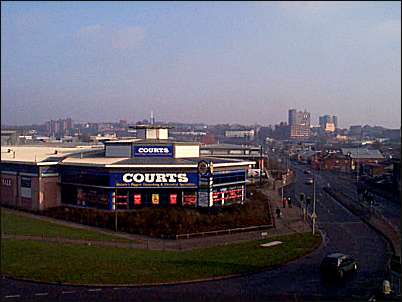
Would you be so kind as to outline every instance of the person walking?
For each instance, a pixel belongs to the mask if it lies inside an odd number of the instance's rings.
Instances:
[[[278,207],[276,210],[277,219],[278,218],[282,217],[281,216],[281,211]]]

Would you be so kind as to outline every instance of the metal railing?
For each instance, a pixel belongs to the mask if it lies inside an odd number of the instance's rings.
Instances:
[[[249,231],[258,230],[269,229],[274,227],[273,223],[268,225],[264,225],[254,226],[239,228],[228,229],[212,231],[200,232],[195,233],[179,234],[175,236],[176,241],[177,240],[182,239],[188,239],[196,237],[214,236],[228,234],[239,233]]]

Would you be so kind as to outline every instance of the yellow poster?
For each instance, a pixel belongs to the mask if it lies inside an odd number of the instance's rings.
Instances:
[[[152,204],[159,204],[159,194],[152,194]]]

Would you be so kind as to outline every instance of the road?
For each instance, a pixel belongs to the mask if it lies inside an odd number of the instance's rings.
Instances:
[[[329,171],[320,171],[319,173],[322,177],[323,181],[331,183],[332,188],[336,190],[342,190],[343,193],[351,199],[357,201],[357,189],[355,180],[348,176],[343,175]],[[390,200],[378,195],[374,195],[374,203],[373,208],[392,224],[396,228],[400,230],[401,223],[400,221],[401,207],[401,203]],[[360,202],[366,206],[370,206],[360,198]]]
[[[282,301],[309,301],[318,297],[322,300],[362,300],[366,301],[371,294],[382,282],[384,275],[384,270],[388,255],[390,251],[386,241],[358,218],[329,196],[322,190],[322,186],[326,184],[325,176],[317,175],[317,203],[318,225],[324,236],[324,244],[312,254],[276,269],[251,275],[216,281],[178,285],[138,288],[122,287],[111,287],[107,288],[93,287],[48,285],[7,279],[2,280],[2,290],[1,297],[3,301],[85,301],[89,300],[104,301],[179,301],[183,300],[200,301],[263,301],[271,299]],[[360,269],[356,275],[352,276],[342,283],[330,284],[324,283],[319,276],[319,265],[323,257],[328,253],[336,251],[349,253],[359,261]],[[303,166],[296,169],[296,183],[285,190],[286,195],[297,194],[301,191],[311,195],[312,186],[304,184]]]

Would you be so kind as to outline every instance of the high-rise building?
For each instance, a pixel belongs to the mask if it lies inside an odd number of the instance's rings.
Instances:
[[[310,113],[305,110],[304,112],[302,111],[298,111],[295,109],[290,109],[288,113],[288,122],[290,129],[290,138],[297,139],[302,139],[309,138],[310,136]]]
[[[72,131],[73,127],[73,123],[70,117],[66,119],[63,119],[47,121],[45,124],[46,124],[46,128],[49,136],[59,137],[63,137],[65,135],[70,135]]]
[[[337,128],[338,130],[338,120],[337,116],[334,115],[333,118],[333,122],[336,130]]]
[[[324,115],[319,117],[319,124],[321,129],[327,132],[334,132],[336,129],[338,125],[337,116],[328,115]]]

